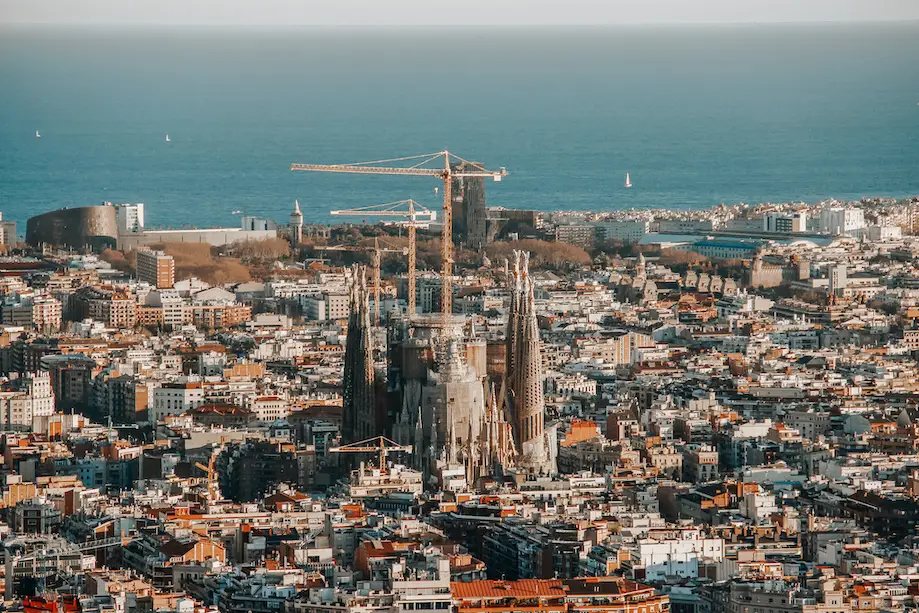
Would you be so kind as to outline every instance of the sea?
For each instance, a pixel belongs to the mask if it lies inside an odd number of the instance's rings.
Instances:
[[[919,23],[830,25],[656,26],[557,28],[220,28],[0,26],[0,212],[24,231],[27,217],[50,210],[109,202],[145,202],[148,226],[236,226],[241,213],[286,221],[296,198],[308,223],[330,222],[330,209],[356,208],[409,198],[435,209],[442,204],[435,178],[290,172],[290,163],[346,163],[422,154],[446,149],[492,168],[507,167],[507,178],[487,185],[487,205],[548,211],[647,208],[705,208],[720,204],[919,196]],[[623,187],[627,171],[634,187]]]

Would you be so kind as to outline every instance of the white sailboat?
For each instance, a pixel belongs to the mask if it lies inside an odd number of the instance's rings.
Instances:
[[[40,132],[37,130],[36,129],[35,136],[37,138],[41,138]]]
[[[168,134],[166,134],[165,138],[165,142],[171,142]]]
[[[627,171],[625,181],[625,188],[631,188],[632,186],[629,173]]]

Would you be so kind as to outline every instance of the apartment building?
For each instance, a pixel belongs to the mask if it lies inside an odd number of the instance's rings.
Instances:
[[[136,255],[136,265],[137,279],[159,289],[168,289],[173,287],[175,283],[175,263],[173,257],[161,251],[155,251],[148,249],[140,249]]]

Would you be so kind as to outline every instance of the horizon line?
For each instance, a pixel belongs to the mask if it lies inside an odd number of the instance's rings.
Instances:
[[[166,28],[186,29],[190,28],[219,29],[227,28],[248,30],[257,29],[283,29],[287,30],[304,29],[378,29],[382,30],[429,29],[449,30],[466,29],[540,29],[555,30],[576,28],[581,29],[592,29],[642,27],[698,27],[725,26],[729,27],[744,26],[840,26],[867,25],[891,25],[914,26],[919,25],[919,19],[890,19],[880,18],[864,20],[810,20],[772,21],[700,21],[696,22],[662,21],[591,23],[569,23],[555,24],[551,23],[489,24],[467,23],[452,24],[432,23],[402,24],[318,23],[313,24],[253,23],[232,22],[222,23],[193,22],[189,23],[124,21],[98,22],[20,21],[0,22],[0,28],[11,27],[55,27],[79,29],[84,28]]]

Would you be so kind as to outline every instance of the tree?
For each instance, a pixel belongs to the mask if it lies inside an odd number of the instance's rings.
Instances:
[[[124,253],[120,251],[112,249],[105,249],[99,254],[100,259],[110,264],[115,269],[124,272],[129,273],[133,272],[134,268],[129,262]]]
[[[530,253],[530,263],[535,268],[545,268],[559,270],[568,269],[592,264],[589,254],[583,249],[574,245],[558,241],[546,241],[535,239],[525,239],[517,241],[494,243],[487,248],[487,253],[492,262],[498,263],[505,258],[511,260],[513,256],[513,251],[518,250]]]
[[[174,257],[176,272],[176,278],[180,280],[192,277],[196,277],[207,283],[218,285],[222,284],[246,282],[252,278],[248,267],[242,264],[238,258],[228,257],[214,257],[210,244],[188,243],[164,243],[152,246]]]
[[[673,249],[663,249],[660,256],[659,263],[666,266],[682,265],[691,266],[695,266],[709,262],[708,258],[696,252],[690,251],[685,251]]]
[[[289,244],[286,240],[279,238],[267,238],[262,240],[252,241],[238,241],[230,245],[229,251],[243,260],[263,261],[276,261],[290,256],[290,248]]]

